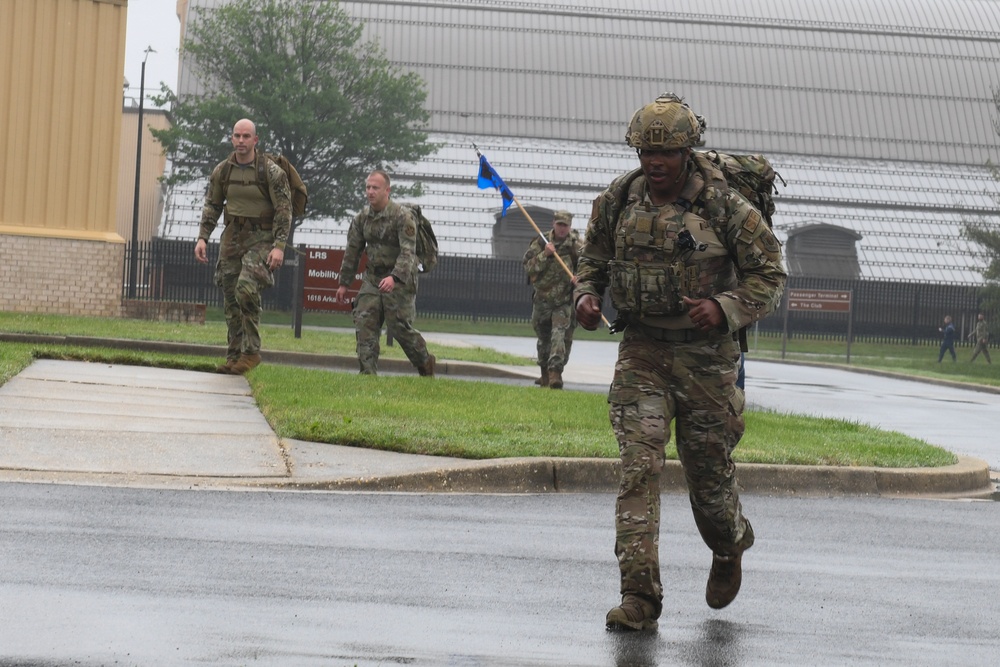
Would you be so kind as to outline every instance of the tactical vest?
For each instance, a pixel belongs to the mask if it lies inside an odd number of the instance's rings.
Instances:
[[[674,317],[688,312],[682,297],[705,298],[737,287],[738,281],[730,250],[725,242],[727,221],[724,200],[727,185],[717,170],[705,167],[696,157],[695,164],[707,182],[695,202],[680,202],[658,206],[651,204],[645,193],[645,179],[635,178],[629,186],[629,194],[618,221],[615,232],[615,257],[609,264],[610,294],[614,307],[629,318]]]
[[[225,215],[227,225],[232,218],[247,218],[259,222],[263,228],[270,228],[274,215],[274,208],[269,198],[258,185],[258,166],[256,161],[267,160],[262,153],[258,152],[254,164],[244,166],[232,165],[227,169],[223,170],[221,177],[225,179],[228,171],[228,182],[222,183],[226,198]]]

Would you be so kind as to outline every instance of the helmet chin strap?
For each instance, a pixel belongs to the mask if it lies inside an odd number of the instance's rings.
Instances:
[[[677,185],[681,180],[681,179],[687,175],[690,158],[689,152],[686,160],[685,158],[684,166],[679,172],[677,177],[672,184]]]

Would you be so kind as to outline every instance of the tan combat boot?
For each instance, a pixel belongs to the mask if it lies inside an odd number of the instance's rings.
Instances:
[[[261,362],[261,357],[259,353],[242,355],[236,363],[231,367],[230,374],[238,375],[242,375],[259,365]]]
[[[706,589],[706,600],[709,606],[714,609],[722,609],[731,603],[738,594],[741,586],[742,574],[741,564],[742,551],[735,555],[725,556],[718,554],[713,554],[713,560]]]
[[[563,382],[561,374],[561,371],[553,370],[549,370],[548,375],[548,386],[553,389],[563,389]]]
[[[534,381],[534,384],[538,385],[542,387],[548,387],[549,383],[548,368],[543,365],[540,369],[540,377]]]
[[[608,612],[606,620],[606,629],[614,631],[639,631],[656,629],[658,625],[655,615],[655,608],[652,603],[636,595],[626,594],[623,598],[622,603]]]
[[[436,359],[434,355],[428,355],[427,361],[422,365],[417,367],[419,375],[425,377],[434,377],[434,374]]]
[[[232,374],[232,370],[233,366],[237,363],[238,359],[228,359],[225,363],[216,367],[216,373],[223,374]]]

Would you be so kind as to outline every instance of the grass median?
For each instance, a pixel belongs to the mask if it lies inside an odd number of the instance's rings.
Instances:
[[[279,437],[405,452],[479,459],[530,456],[617,458],[617,447],[609,427],[605,395],[570,391],[543,391],[533,386],[519,386],[438,378],[431,380],[414,376],[370,376],[265,364],[250,372],[247,377],[258,405]],[[783,464],[900,467],[948,466],[956,461],[954,454],[907,436],[841,420],[811,418],[779,413],[750,411],[746,415],[747,431],[734,457],[739,461]],[[170,341],[218,345],[225,337],[221,324],[193,325],[0,313],[0,332]],[[5,382],[37,357],[73,359],[104,363],[162,366],[210,372],[217,358],[75,346],[28,343],[0,343],[0,382]],[[267,348],[354,355],[353,334],[311,330],[299,340],[277,327],[269,327],[265,333]],[[483,349],[434,346],[432,351],[442,359],[530,365],[532,361]],[[386,356],[402,355],[397,346],[385,350]],[[671,446],[667,456],[677,458]]]

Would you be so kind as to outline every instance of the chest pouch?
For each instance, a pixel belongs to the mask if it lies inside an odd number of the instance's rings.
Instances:
[[[627,311],[640,317],[651,316],[675,316],[683,314],[687,309],[681,298],[689,293],[687,287],[691,282],[684,259],[678,253],[677,238],[683,227],[681,216],[666,215],[660,210],[644,210],[640,205],[627,212],[619,229],[616,258],[609,263],[610,295],[613,303],[619,311]]]

